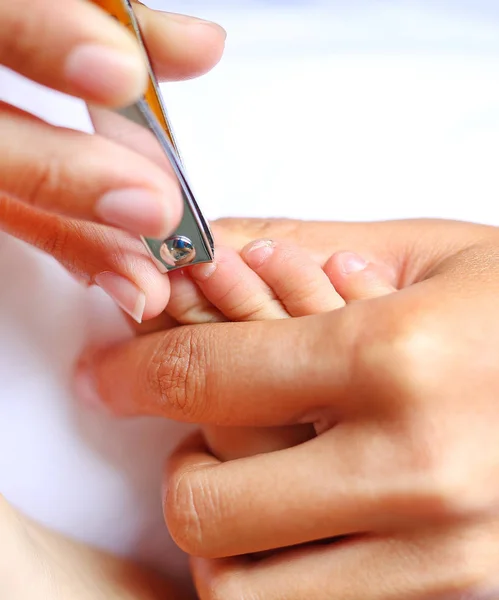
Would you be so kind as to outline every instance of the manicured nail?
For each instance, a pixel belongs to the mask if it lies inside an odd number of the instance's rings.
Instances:
[[[93,376],[86,363],[82,362],[77,368],[73,380],[73,387],[76,396],[81,403],[92,409],[103,407]]]
[[[67,81],[83,95],[89,95],[106,101],[128,104],[139,98],[146,88],[147,82],[147,70],[144,62],[139,53],[121,51],[105,46],[88,44],[76,47],[68,56],[65,66],[65,74]]]
[[[203,264],[194,266],[191,270],[191,275],[194,280],[201,282],[207,281],[215,272],[217,269],[217,265],[215,261],[211,263]]]
[[[343,252],[338,257],[338,261],[341,271],[345,274],[351,274],[363,271],[367,266],[367,262],[363,258],[356,254],[348,252]]]
[[[244,257],[247,263],[251,268],[256,269],[260,267],[274,252],[275,244],[272,240],[259,240],[253,244],[244,251]]]
[[[197,26],[201,25],[208,26],[215,30],[223,35],[225,40],[227,36],[226,30],[222,26],[217,23],[203,19],[177,13],[160,13],[170,20],[170,22],[174,22],[179,24],[183,26]]]
[[[165,204],[160,195],[143,189],[124,189],[110,191],[99,199],[95,207],[96,214],[100,219],[108,224],[131,232],[160,238],[168,235],[171,230]]]
[[[94,277],[94,281],[101,289],[111,297],[116,304],[139,324],[142,322],[145,309],[146,301],[145,293],[138,288],[134,283],[124,277],[112,272],[103,272]]]

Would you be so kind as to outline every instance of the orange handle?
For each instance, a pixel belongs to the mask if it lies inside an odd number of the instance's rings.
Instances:
[[[149,71],[149,82],[145,97],[147,103],[167,135],[175,149],[177,150],[173,134],[163,105],[159,93],[159,88],[153,70],[149,53],[144,39],[141,33],[139,25],[131,7],[126,0],[90,0],[95,4],[117,20],[132,33],[143,49],[147,60]]]

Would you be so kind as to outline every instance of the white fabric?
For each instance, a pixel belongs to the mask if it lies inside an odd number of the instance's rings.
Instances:
[[[495,2],[337,2],[220,2],[157,0],[153,6],[193,13],[220,21],[228,30],[227,55],[219,67],[203,80],[165,86],[164,90],[190,177],[209,218],[226,215],[273,216],[358,220],[425,216],[448,217],[498,223],[499,87],[499,19]],[[121,336],[127,332],[117,310],[98,290],[82,291],[53,261],[2,234],[0,244],[0,490],[16,505],[53,527],[116,552],[139,557],[167,567],[175,559],[162,519],[159,495],[162,461],[184,430],[175,424],[149,420],[121,423],[80,408],[71,394],[70,375],[75,360],[88,338]],[[0,72],[0,96],[57,123],[86,129],[89,125],[81,105],[25,82],[4,70]]]

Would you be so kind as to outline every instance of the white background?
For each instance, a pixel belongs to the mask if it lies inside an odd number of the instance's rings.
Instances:
[[[498,224],[499,66],[499,10],[496,3],[471,1],[384,2],[372,0],[305,2],[225,2],[170,0],[150,4],[218,20],[228,29],[227,56],[212,74],[201,80],[163,87],[189,174],[202,206],[210,218],[222,215],[279,216],[357,220],[428,216],[459,218]],[[114,307],[96,291],[83,292],[51,261],[3,235],[0,246],[0,491],[30,514],[63,531],[121,553],[134,555],[165,565],[172,563],[158,499],[162,460],[181,433],[177,425],[156,421],[117,423],[79,407],[70,391],[71,368],[84,342],[97,331],[117,335],[124,331]],[[32,86],[0,70],[0,97],[32,110],[55,123],[85,128],[88,123],[81,105]]]

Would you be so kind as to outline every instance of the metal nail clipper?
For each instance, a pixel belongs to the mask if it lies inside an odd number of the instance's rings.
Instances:
[[[214,241],[210,228],[197,203],[186,176],[179,151],[143,37],[130,0],[92,0],[131,31],[144,51],[149,71],[149,84],[144,97],[136,103],[123,109],[113,111],[93,106],[87,107],[96,132],[102,135],[143,154],[163,167],[172,168],[181,188],[184,205],[184,211],[182,220],[176,231],[166,239],[142,238],[152,258],[160,271],[165,273],[172,270],[201,263],[212,262],[214,258]]]

